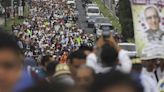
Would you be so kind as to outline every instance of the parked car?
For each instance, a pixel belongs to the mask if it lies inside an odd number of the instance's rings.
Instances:
[[[67,0],[67,2],[70,1],[74,1],[75,3],[75,0]]]
[[[94,27],[95,19],[98,17],[102,17],[99,15],[95,15],[93,16],[89,16],[89,18],[87,20],[88,26],[89,28],[93,28]]]
[[[69,6],[75,9],[76,9],[76,4],[75,0],[68,0],[67,3],[67,5],[71,5]]]
[[[100,15],[100,11],[99,7],[95,6],[89,6],[91,7],[87,7],[86,10],[86,16],[87,20],[90,16],[96,16]]]
[[[113,28],[112,25],[107,17],[98,17],[95,19],[94,28],[94,33],[96,33],[97,38],[98,36],[99,38],[100,34],[101,36],[104,29],[105,31],[109,28],[109,31],[112,31],[110,29]]]
[[[122,49],[126,51],[130,58],[131,57],[136,57],[137,56],[136,45],[133,43],[118,43],[118,44]]]
[[[95,21],[94,25],[95,29],[101,24],[108,23],[110,23],[109,19],[106,17],[97,17],[95,20]]]

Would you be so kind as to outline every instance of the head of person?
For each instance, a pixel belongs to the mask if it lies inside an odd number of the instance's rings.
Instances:
[[[159,26],[160,20],[160,18],[159,13],[157,9],[157,8],[154,7],[154,6],[150,6],[146,8],[144,12],[147,24],[148,25],[150,30],[157,31],[160,29],[160,24]]]
[[[76,78],[76,82],[77,86],[84,88],[86,88],[90,87],[94,80],[95,75],[95,71],[91,68],[88,66],[84,65],[80,67],[77,71]]]
[[[79,49],[84,51],[84,53],[87,57],[93,50],[93,48],[89,46],[85,45],[87,44],[82,44],[84,45],[81,45]]]
[[[115,67],[117,65],[118,61],[118,53],[115,49],[115,48],[112,47],[108,44],[104,44],[102,48],[101,56],[100,54],[102,64],[106,67]]]
[[[69,57],[69,64],[72,75],[75,77],[76,74],[79,67],[82,65],[86,64],[86,56],[82,50],[79,50],[72,52]]]
[[[110,71],[112,72],[102,74],[97,76],[95,79],[95,81],[92,86],[91,89],[93,90],[90,92],[143,92],[143,88],[140,82],[135,80],[135,79],[132,78],[129,74],[125,74],[121,72],[117,71]]]
[[[46,69],[49,76],[52,76],[56,71],[55,72],[56,67],[58,64],[58,62],[56,61],[52,62],[51,62],[47,65]]]
[[[55,71],[54,75],[55,73],[54,77],[58,77],[64,75],[70,75],[71,74],[69,66],[66,64],[58,64],[55,69]]]
[[[59,64],[56,66],[56,70],[55,73],[52,78],[51,82],[57,82],[66,84],[70,85],[74,85],[75,83],[72,77],[71,76],[71,72],[69,66],[66,64]]]
[[[147,70],[147,71],[151,72],[155,71],[154,70],[157,66],[157,59],[145,59],[147,60],[142,60],[143,67],[144,66]]]
[[[52,56],[50,55],[47,55],[43,56],[41,60],[41,64],[43,67],[47,67],[47,66],[52,60]]]
[[[8,89],[8,90],[12,89],[12,87],[16,84],[19,79],[20,79],[23,66],[23,54],[21,49],[18,44],[18,39],[14,36],[10,34],[6,33],[2,31],[0,31],[0,86],[1,92],[4,88],[4,90]]]

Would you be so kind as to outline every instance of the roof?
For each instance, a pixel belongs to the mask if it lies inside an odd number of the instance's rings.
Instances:
[[[87,7],[94,6],[98,7],[97,6],[97,4],[87,4]]]
[[[98,17],[95,19],[96,23],[97,24],[110,23],[109,19],[106,17]]]
[[[75,3],[75,1],[67,1],[67,5],[69,3]]]
[[[88,7],[87,8],[87,9],[92,8],[100,9],[99,8],[98,6],[90,6]]]
[[[134,45],[135,46],[137,44],[133,43],[118,43],[118,45]]]

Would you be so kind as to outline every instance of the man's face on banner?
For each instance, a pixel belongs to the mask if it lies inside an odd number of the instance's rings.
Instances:
[[[159,30],[159,26],[160,20],[159,15],[157,11],[154,7],[149,7],[151,8],[147,8],[145,11],[145,13],[146,21],[148,25],[150,30],[154,30],[155,31]]]

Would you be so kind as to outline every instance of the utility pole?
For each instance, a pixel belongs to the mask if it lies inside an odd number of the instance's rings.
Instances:
[[[11,0],[11,18],[13,18],[14,14],[14,3],[13,5],[14,0]]]
[[[19,0],[19,6],[22,6],[22,0]]]

